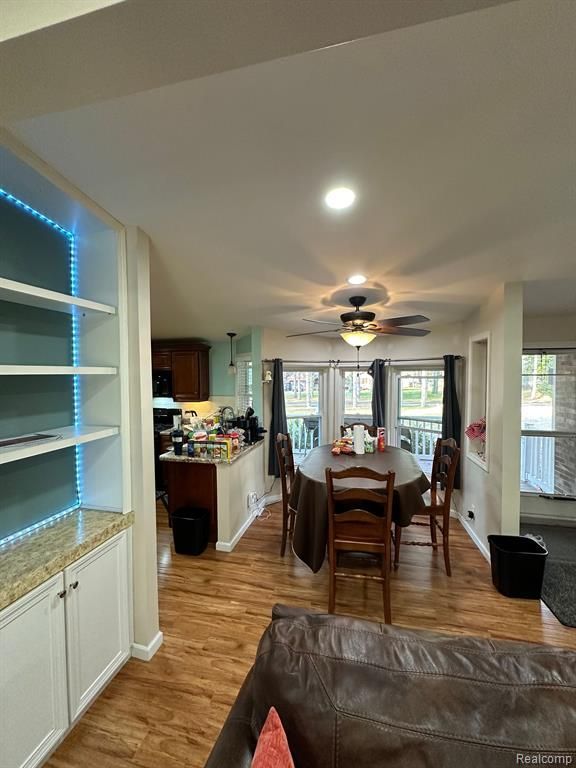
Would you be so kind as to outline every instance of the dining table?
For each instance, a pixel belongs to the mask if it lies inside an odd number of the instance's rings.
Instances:
[[[328,467],[335,471],[357,467],[370,468],[381,474],[395,473],[393,507],[393,522],[404,527],[410,525],[413,516],[422,513],[425,505],[423,495],[430,487],[430,482],[422,470],[415,456],[405,449],[389,446],[382,452],[369,453],[361,455],[333,454],[331,445],[324,445],[312,449],[298,466],[290,492],[289,504],[296,512],[293,542],[294,553],[315,573],[320,569],[325,559],[328,534],[328,504],[325,472]],[[385,483],[363,478],[352,478],[337,481],[335,487],[368,488],[384,492]]]

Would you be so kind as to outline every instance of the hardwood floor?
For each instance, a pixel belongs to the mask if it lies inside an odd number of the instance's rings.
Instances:
[[[48,762],[49,768],[157,768],[202,768],[254,656],[259,638],[268,622],[272,605],[279,602],[326,610],[328,593],[327,568],[314,575],[292,555],[280,559],[280,508],[276,504],[268,515],[256,520],[232,554],[218,553],[212,548],[199,558],[174,555],[164,508],[158,509],[160,610],[164,644],[150,664],[131,660],[115,678]],[[499,595],[491,585],[489,567],[458,523],[454,523],[452,534],[452,579],[445,576],[442,554],[420,547],[407,547],[402,551],[400,569],[392,575],[392,612],[394,624],[409,627],[423,627],[453,633],[542,642],[576,649],[576,630],[563,627],[543,604],[535,601],[509,600]],[[381,621],[381,590],[375,583],[342,580],[337,591],[337,611]]]

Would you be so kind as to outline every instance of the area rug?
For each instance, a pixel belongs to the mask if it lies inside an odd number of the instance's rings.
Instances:
[[[552,526],[531,524],[527,525],[522,524],[521,529],[522,534],[528,533],[542,537],[549,552],[546,564],[542,593],[542,600],[564,626],[576,628],[576,527]]]

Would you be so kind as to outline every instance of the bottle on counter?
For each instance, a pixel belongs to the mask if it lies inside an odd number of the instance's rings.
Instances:
[[[386,429],[383,427],[378,427],[377,432],[377,446],[378,452],[384,452],[386,448]]]
[[[173,416],[173,423],[172,440],[174,453],[177,457],[182,455],[184,433],[181,427],[181,416]]]

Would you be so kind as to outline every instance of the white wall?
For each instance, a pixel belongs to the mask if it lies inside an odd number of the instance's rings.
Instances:
[[[147,658],[159,647],[162,638],[159,628],[157,570],[156,515],[154,471],[153,425],[150,415],[152,411],[151,372],[151,354],[149,264],[150,241],[148,237],[139,229],[132,227],[127,230],[127,272],[130,372],[130,414],[132,481],[132,500],[135,518],[133,532],[134,641],[139,658]]]
[[[567,344],[576,346],[576,313],[571,314],[561,314],[540,316],[528,315],[524,317],[523,325],[524,343],[527,347],[536,344],[550,345],[559,344]]]
[[[479,467],[467,454],[467,446],[463,444],[462,476],[463,484],[460,510],[464,524],[483,551],[487,552],[487,535],[494,533],[517,533],[519,529],[520,507],[520,432],[522,328],[522,313],[523,293],[521,284],[515,283],[500,287],[481,308],[470,317],[465,328],[467,336],[471,337],[488,332],[490,336],[489,407],[487,417],[488,452],[489,456],[486,468]],[[475,520],[467,520],[466,513],[474,507]],[[463,419],[466,424],[468,415],[465,410]]]
[[[232,551],[242,534],[253,518],[257,508],[250,509],[248,505],[248,495],[255,492],[259,499],[265,494],[264,477],[262,470],[263,456],[263,447],[260,443],[231,464],[217,464],[218,520],[218,540],[215,548],[222,551]]]
[[[1,10],[2,22],[0,29],[0,40],[5,40],[29,33],[35,30],[58,24],[81,15],[93,12],[122,1],[122,0],[73,0],[17,0],[10,2],[3,1]]]

